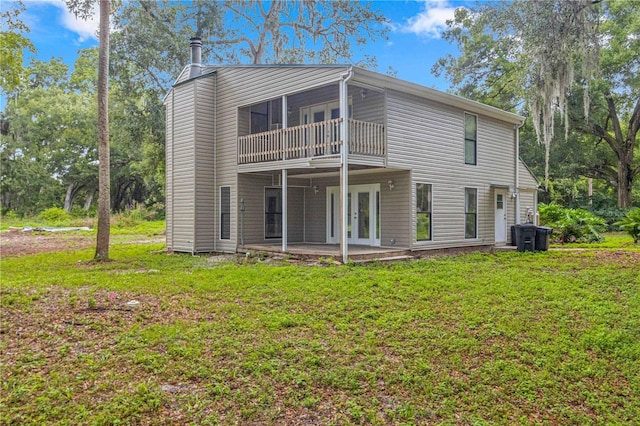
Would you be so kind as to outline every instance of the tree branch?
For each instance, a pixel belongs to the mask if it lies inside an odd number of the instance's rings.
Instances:
[[[637,133],[640,131],[640,97],[636,102],[636,104],[630,120],[629,119],[628,138],[629,143],[633,144],[636,138]]]
[[[607,104],[609,116],[612,123],[615,136],[618,141],[623,141],[623,135],[616,109],[615,102],[609,90],[605,90],[605,97]]]

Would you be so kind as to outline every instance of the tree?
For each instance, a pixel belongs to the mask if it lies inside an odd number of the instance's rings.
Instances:
[[[386,17],[372,9],[372,2],[318,1],[295,1],[277,0],[269,2],[249,1],[227,1],[223,2],[197,1],[183,3],[164,0],[159,2],[132,1],[123,5],[114,17],[115,25],[122,30],[113,34],[114,59],[116,74],[123,63],[131,62],[136,68],[136,73],[130,77],[144,80],[157,90],[166,91],[173,79],[189,60],[189,51],[185,47],[186,40],[194,35],[203,39],[203,61],[210,63],[330,63],[338,61],[352,61],[355,54],[354,49],[380,37],[385,37],[388,30]],[[361,63],[372,64],[374,59],[364,56]]]
[[[99,167],[99,189],[98,212],[98,224],[95,259],[100,261],[109,259],[110,215],[110,157],[108,103],[109,55],[109,30],[110,0],[100,0],[99,49],[98,82],[98,145]]]
[[[2,160],[0,179],[3,207],[21,214],[34,214],[48,207],[59,205],[66,188],[65,207],[69,211],[74,199],[82,192],[89,194],[95,193],[96,155],[96,112],[94,107],[95,97],[89,93],[75,90],[69,83],[69,68],[60,60],[55,58],[48,62],[33,60],[25,72],[27,82],[8,101],[5,111],[6,128],[0,139],[0,156]]]
[[[444,38],[459,45],[460,57],[449,56],[438,60],[433,69],[436,74],[446,73],[461,94],[513,110],[522,109],[525,104],[529,111],[529,121],[545,144],[545,179],[548,183],[550,146],[554,135],[556,115],[565,123],[565,140],[570,128],[591,136],[591,144],[603,139],[616,155],[616,178],[612,181],[617,189],[619,207],[628,207],[631,203],[631,188],[638,169],[634,164],[634,148],[638,143],[637,134],[640,121],[638,78],[640,59],[639,17],[640,5],[636,2],[612,1],[601,4],[599,0],[585,0],[569,2],[546,0],[534,2],[520,0],[512,2],[488,2],[471,9],[458,9]]]
[[[0,33],[0,56],[2,59],[0,62],[0,88],[6,93],[10,93],[16,89],[22,81],[24,70],[23,66],[24,60],[24,50],[29,50],[32,54],[36,52],[35,48],[29,39],[22,34],[24,32],[29,32],[29,28],[19,19],[19,15],[26,9],[21,1],[14,2],[14,8],[8,9],[0,12],[0,18],[3,23],[3,29]]]
[[[110,5],[111,0],[99,0],[100,19],[99,24],[99,46],[97,99],[98,105],[98,159],[99,163],[98,220],[95,260],[102,261],[109,259],[110,217],[110,154],[109,131],[108,100],[109,75]],[[65,0],[68,8],[84,19],[88,16],[94,3],[94,0]]]

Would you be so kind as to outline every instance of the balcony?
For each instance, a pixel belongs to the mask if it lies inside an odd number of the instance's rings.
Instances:
[[[238,137],[238,164],[249,164],[298,159],[336,156],[341,153],[343,142],[340,134],[342,118],[307,124]],[[384,157],[386,153],[386,137],[383,125],[375,123],[349,119],[348,123],[349,135],[349,154],[374,157]]]

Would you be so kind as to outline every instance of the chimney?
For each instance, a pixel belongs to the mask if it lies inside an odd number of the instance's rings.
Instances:
[[[200,37],[191,37],[190,40],[191,56],[191,60],[189,78],[197,77],[197,76],[201,75],[201,49],[202,43]]]

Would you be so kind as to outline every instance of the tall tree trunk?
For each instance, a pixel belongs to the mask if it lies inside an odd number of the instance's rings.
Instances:
[[[640,99],[637,100],[634,110],[629,121],[627,132],[625,137],[617,112],[615,100],[611,93],[606,89],[605,94],[608,110],[608,116],[607,123],[604,127],[597,123],[592,122],[586,129],[582,129],[585,133],[594,135],[600,138],[606,142],[615,154],[617,158],[617,175],[615,179],[618,200],[617,204],[619,208],[630,208],[632,205],[632,190],[634,178],[640,173],[640,166],[634,168],[634,153],[635,147],[638,141],[637,136],[640,129]],[[608,128],[610,123],[611,129]]]
[[[109,60],[109,28],[110,0],[100,0],[99,47],[98,80],[98,132],[99,178],[98,217],[98,225],[95,256],[94,260],[107,260],[109,256],[110,218],[110,147],[109,143],[108,94]]]
[[[88,212],[91,206],[93,200],[94,194],[94,193],[92,190],[87,196],[87,197],[84,204],[83,209],[86,212]]]
[[[632,193],[633,181],[640,171],[640,165],[634,168],[634,151],[638,142],[637,136],[640,129],[640,98],[636,103],[630,119],[628,125],[626,138],[622,141],[621,146],[623,148],[618,155],[618,208],[632,208]]]
[[[623,156],[618,161],[618,176],[617,183],[618,207],[625,209],[632,207],[632,189],[634,177],[633,166],[633,145],[630,150],[626,150]]]
[[[82,187],[82,185],[75,182],[70,183],[66,192],[64,206],[64,210],[69,213],[71,210],[74,201],[78,192]]]

